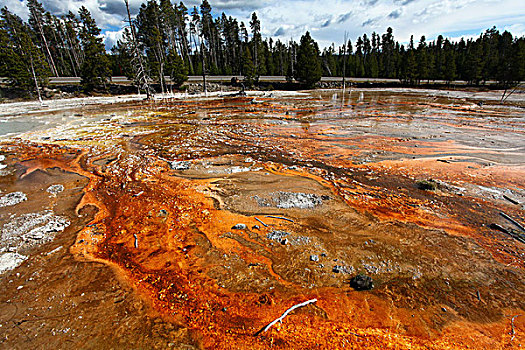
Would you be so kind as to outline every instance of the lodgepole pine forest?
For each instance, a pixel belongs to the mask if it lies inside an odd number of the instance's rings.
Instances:
[[[487,81],[496,81],[505,88],[525,79],[525,37],[514,37],[508,30],[501,33],[495,26],[474,39],[452,41],[440,35],[430,42],[423,35],[416,39],[412,36],[409,43],[401,44],[395,40],[393,29],[388,27],[384,34],[364,34],[355,41],[348,40],[339,46],[334,44],[321,50],[308,31],[298,41],[290,40],[285,42],[261,36],[261,25],[256,12],[247,24],[223,13],[214,18],[210,2],[203,0],[199,7],[187,8],[183,2],[173,3],[168,0],[150,0],[142,4],[137,15],[133,18],[128,12],[122,37],[110,51],[106,50],[100,29],[89,11],[84,6],[77,12],[59,16],[52,15],[38,0],[27,0],[29,15],[27,23],[4,7],[0,17],[0,76],[8,79],[10,85],[33,92],[46,85],[49,77],[81,76],[81,85],[86,92],[105,88],[111,76],[128,76],[141,88],[148,89],[148,81],[156,82],[162,91],[167,90],[166,75],[178,86],[182,85],[189,75],[242,75],[248,85],[256,84],[260,75],[283,76],[294,79],[308,87],[314,87],[322,76],[338,76],[398,79],[408,85],[416,85],[429,80],[463,80],[473,85],[483,84]],[[122,0],[122,7],[128,7],[127,0]],[[342,38],[333,38],[334,42],[343,42]]]

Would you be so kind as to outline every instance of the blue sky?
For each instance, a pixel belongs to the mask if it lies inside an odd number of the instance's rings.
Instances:
[[[401,42],[407,42],[413,33],[415,42],[424,34],[430,41],[440,34],[453,39],[476,37],[486,29],[496,26],[500,31],[507,30],[517,36],[525,35],[525,7],[524,0],[353,0],[293,0],[281,1],[259,0],[209,0],[216,15],[224,12],[248,24],[252,12],[256,12],[260,20],[263,35],[287,41],[291,38],[298,40],[307,29],[323,48],[332,44],[341,45],[346,31],[352,41],[364,33],[370,34],[374,31],[379,34],[384,33],[389,25],[393,28],[395,39]],[[111,46],[120,36],[124,21],[125,9],[124,0],[42,0],[44,7],[51,12],[58,15],[70,11],[77,12],[80,6],[86,6],[92,13],[104,33],[107,47]],[[1,0],[9,9],[25,19],[28,15],[24,0]],[[136,13],[143,0],[129,0],[132,8],[132,13]],[[189,9],[200,5],[200,1],[183,1]]]

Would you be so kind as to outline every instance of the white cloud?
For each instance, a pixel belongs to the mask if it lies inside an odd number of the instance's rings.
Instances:
[[[407,42],[412,34],[417,38],[424,34],[431,41],[438,35],[458,37],[464,33],[469,34],[481,32],[495,25],[502,31],[506,29],[518,36],[525,35],[525,8],[521,0],[362,0],[358,1],[338,0],[295,0],[281,1],[259,0],[209,0],[215,14],[222,12],[237,18],[248,26],[252,12],[256,11],[261,23],[263,36],[271,36],[286,41],[293,37],[297,41],[307,29],[323,48],[334,42],[341,45],[345,30],[353,42],[364,33],[371,34],[372,30],[382,35],[390,25],[394,30],[395,39],[401,42]],[[124,25],[125,9],[124,0],[44,0],[44,7],[56,14],[63,14],[70,10],[77,13],[80,6],[86,6],[101,27],[108,31],[105,35],[108,42],[117,40],[119,29]],[[20,0],[2,0],[10,10],[27,19],[27,12]],[[130,0],[132,14],[136,13],[144,0]],[[200,0],[183,1],[191,13],[191,7],[200,5]]]
[[[26,3],[19,0],[4,0],[4,2],[0,7],[2,7],[6,6],[9,10],[11,12],[16,14],[22,18],[23,20],[27,20],[28,18],[29,12],[25,4]]]
[[[106,31],[104,34],[104,42],[105,46],[108,51],[115,45],[116,45],[117,41],[122,38],[124,30],[125,29],[121,29],[117,31]]]

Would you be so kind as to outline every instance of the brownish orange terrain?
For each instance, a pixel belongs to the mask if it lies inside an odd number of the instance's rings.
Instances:
[[[491,101],[491,94],[464,93],[457,95],[436,91],[362,90],[349,92],[321,91],[303,95],[140,102],[33,114],[31,118],[52,120],[58,124],[4,138],[0,152],[5,157],[0,178],[0,223],[2,231],[0,270],[8,258],[21,260],[0,275],[0,344],[7,348],[111,348],[308,349],[313,348],[510,349],[525,346],[525,233],[507,217],[523,225],[525,193],[525,116],[521,100],[503,106]],[[358,274],[372,277],[374,289],[357,291],[349,282]],[[292,306],[313,299],[317,300],[292,312],[267,330],[260,331]]]

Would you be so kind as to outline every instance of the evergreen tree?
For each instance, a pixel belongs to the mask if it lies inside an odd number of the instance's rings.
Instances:
[[[427,49],[426,40],[425,36],[421,36],[418,46],[416,55],[417,67],[417,77],[418,81],[425,79],[429,79],[429,74],[430,70]]]
[[[7,32],[3,27],[3,21],[4,20],[0,19],[0,77],[8,77],[10,73],[10,69],[12,64],[11,61],[15,55],[11,46],[10,40],[9,36]]]
[[[498,61],[499,61],[496,75],[497,79],[504,87],[508,87],[512,85],[516,82],[517,75],[513,68],[514,55],[513,40],[512,35],[507,31],[502,33],[499,39],[498,50]]]
[[[137,38],[141,50],[144,50],[147,58],[147,64],[151,76],[156,78],[160,84],[162,92],[165,92],[166,88],[164,67],[165,68],[168,43],[167,33],[163,29],[162,23],[160,15],[161,11],[159,5],[153,0],[151,0],[144,4],[140,7],[139,12],[136,18]]]
[[[444,63],[443,78],[449,83],[453,81],[457,76],[456,72],[456,68],[455,53],[453,45],[446,38],[444,45]]]
[[[29,24],[38,35],[45,50],[48,62],[52,72],[56,76],[58,76],[58,72],[51,52],[48,38],[46,36],[46,28],[47,24],[45,21],[45,11],[41,3],[36,0],[27,0],[27,6],[29,10]]]
[[[172,49],[170,49],[167,58],[166,70],[170,77],[173,84],[178,88],[180,88],[184,82],[188,79],[187,70],[181,57]]]
[[[244,77],[244,82],[247,86],[251,87],[254,85],[256,77],[255,74],[255,69],[249,47],[245,46],[243,51],[242,58],[242,73]]]
[[[482,54],[482,47],[478,39],[476,42],[469,41],[467,45],[467,49],[465,61],[465,68],[463,73],[463,77],[468,83],[478,85],[482,78],[482,66],[481,62]]]
[[[514,60],[513,71],[515,72],[515,76],[517,81],[525,81],[525,38],[521,36],[521,38],[517,40],[514,47]]]
[[[406,52],[403,52],[404,50],[402,46],[401,50],[402,62],[400,70],[400,75],[403,81],[408,84],[412,85],[416,84],[417,76],[417,65],[414,50],[413,36],[411,36],[410,43]]]
[[[253,55],[252,55],[254,62],[253,61],[255,70],[256,80],[260,74],[260,64],[261,50],[260,46],[261,44],[260,23],[255,12],[251,16],[250,26],[252,33],[252,39],[251,44]]]
[[[391,27],[389,27],[386,32],[382,37],[382,55],[383,59],[382,61],[383,65],[382,70],[382,76],[386,78],[395,78],[395,73],[396,67],[395,62],[396,58],[394,53],[395,49],[395,44],[393,35],[393,31]]]
[[[311,37],[308,31],[301,38],[297,55],[297,65],[295,77],[298,81],[310,88],[320,81],[322,72],[320,58],[319,59],[320,54],[318,45]]]
[[[102,40],[99,36],[101,31],[96,24],[89,11],[83,6],[79,10],[79,14],[82,25],[80,32],[80,39],[85,58],[81,66],[81,84],[86,91],[92,91],[95,87],[103,85],[105,89],[107,82],[111,76],[111,72],[109,68],[109,60],[105,53],[105,49]]]
[[[29,26],[22,21],[21,18],[11,13],[5,7],[1,9],[0,34],[0,41],[4,42],[1,49],[0,54],[4,63],[4,70],[8,78],[11,85],[23,89],[30,93],[35,91],[41,101],[40,88],[47,84],[48,79],[50,72],[44,54],[34,43],[31,36],[32,32]]]
[[[261,75],[285,75],[290,82],[295,77],[311,87],[317,79],[317,63],[325,76],[342,76],[398,78],[407,83],[416,84],[425,79],[466,80],[473,85],[489,80],[497,80],[503,87],[509,87],[524,79],[525,69],[525,37],[515,38],[508,32],[500,33],[495,27],[486,31],[477,39],[452,42],[441,35],[429,43],[423,35],[418,46],[414,47],[413,38],[405,48],[394,40],[392,27],[381,36],[374,32],[369,36],[365,33],[356,40],[355,52],[349,39],[340,47],[330,46],[320,55],[317,46],[308,33],[302,40],[308,37],[312,45],[299,44],[291,40],[288,44],[262,37],[261,24],[256,13],[252,13],[249,25],[250,37],[245,24],[223,13],[214,17],[209,0],[203,0],[200,6],[195,6],[189,15],[184,3],[175,4],[168,0],[148,0],[141,7],[134,22],[129,14],[123,37],[113,49],[109,61],[104,48],[98,27],[87,10],[82,7],[80,19],[71,12],[59,18],[46,11],[39,0],[28,0],[29,18],[27,23],[11,20],[10,25],[4,24],[0,34],[1,48],[0,74],[10,76],[12,81],[17,81],[28,90],[36,90],[50,74],[81,76],[86,91],[105,83],[110,73],[132,77],[139,89],[149,91],[150,75],[155,77],[165,92],[165,75],[182,76],[186,74],[244,74],[251,84]],[[310,76],[305,71],[316,73]],[[249,56],[251,64],[246,63]]]

